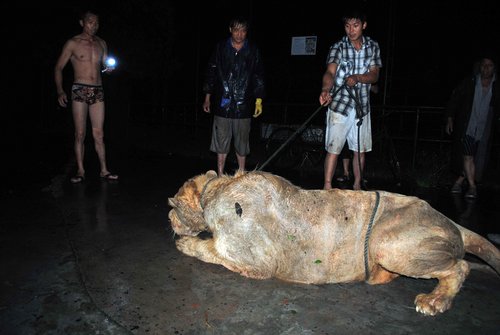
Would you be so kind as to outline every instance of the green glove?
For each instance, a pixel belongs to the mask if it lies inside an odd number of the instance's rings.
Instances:
[[[261,113],[262,115],[262,100],[261,98],[257,98],[255,104],[255,111],[253,115],[254,118],[258,117]]]

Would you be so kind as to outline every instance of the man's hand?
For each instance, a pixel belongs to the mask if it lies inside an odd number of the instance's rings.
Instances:
[[[203,106],[202,107],[204,112],[209,113],[210,113],[210,96],[211,95],[207,94],[203,103]]]
[[[261,115],[262,113],[262,100],[261,98],[257,98],[255,104],[255,113],[254,111],[253,117],[255,118]]]
[[[446,126],[445,127],[445,132],[450,136],[453,131],[453,118],[449,117],[448,117]]]
[[[67,104],[68,100],[65,92],[62,92],[58,94],[58,102],[61,107],[67,107]]]
[[[360,82],[360,75],[356,74],[355,75],[351,75],[346,78],[345,82],[347,86],[352,87],[356,85],[356,84]]]
[[[332,97],[330,94],[329,90],[323,90],[320,95],[319,97],[319,101],[322,106],[325,106],[331,103],[332,99]]]

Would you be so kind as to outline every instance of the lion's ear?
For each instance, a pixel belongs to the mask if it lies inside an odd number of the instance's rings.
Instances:
[[[178,207],[178,203],[176,199],[174,198],[168,198],[168,203],[171,207],[176,208]]]
[[[217,172],[213,170],[208,170],[210,171],[207,171],[205,175],[207,175],[205,176],[209,178],[213,178],[217,177]]]

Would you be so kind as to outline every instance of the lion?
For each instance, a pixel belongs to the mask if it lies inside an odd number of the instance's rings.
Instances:
[[[244,276],[257,279],[275,278],[289,282],[308,284],[342,283],[364,281],[370,284],[385,284],[399,276],[427,279],[435,278],[439,281],[432,293],[419,293],[414,300],[417,312],[433,316],[451,308],[452,302],[470,271],[470,265],[464,258],[466,252],[480,257],[500,275],[500,251],[485,238],[459,225],[417,197],[382,191],[358,191],[338,189],[324,190],[307,190],[294,185],[285,178],[263,171],[238,172],[234,175],[217,176],[215,171],[211,170],[187,180],[175,195],[167,200],[171,208],[168,215],[174,233],[178,235],[176,246],[180,252],[206,262],[221,265]]]

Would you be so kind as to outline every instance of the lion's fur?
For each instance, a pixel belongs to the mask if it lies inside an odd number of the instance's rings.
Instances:
[[[375,208],[376,192],[343,190],[305,190],[276,175],[264,172],[240,172],[234,175],[217,177],[213,170],[187,180],[170,202],[169,218],[174,232],[181,236],[176,242],[179,251],[204,261],[222,265],[245,276],[261,279],[275,277],[286,281],[313,284],[349,282],[365,280],[365,240],[371,216],[375,212],[368,248],[368,284],[385,283],[400,275],[418,278],[438,278],[440,283],[432,293],[418,295],[415,301],[419,312],[432,315],[450,308],[452,299],[459,290],[469,271],[469,264],[462,259],[467,251],[483,258],[500,274],[500,253],[496,247],[479,235],[458,225],[419,198],[381,191],[379,206]],[[213,238],[203,240],[195,235],[203,231],[212,232]]]

